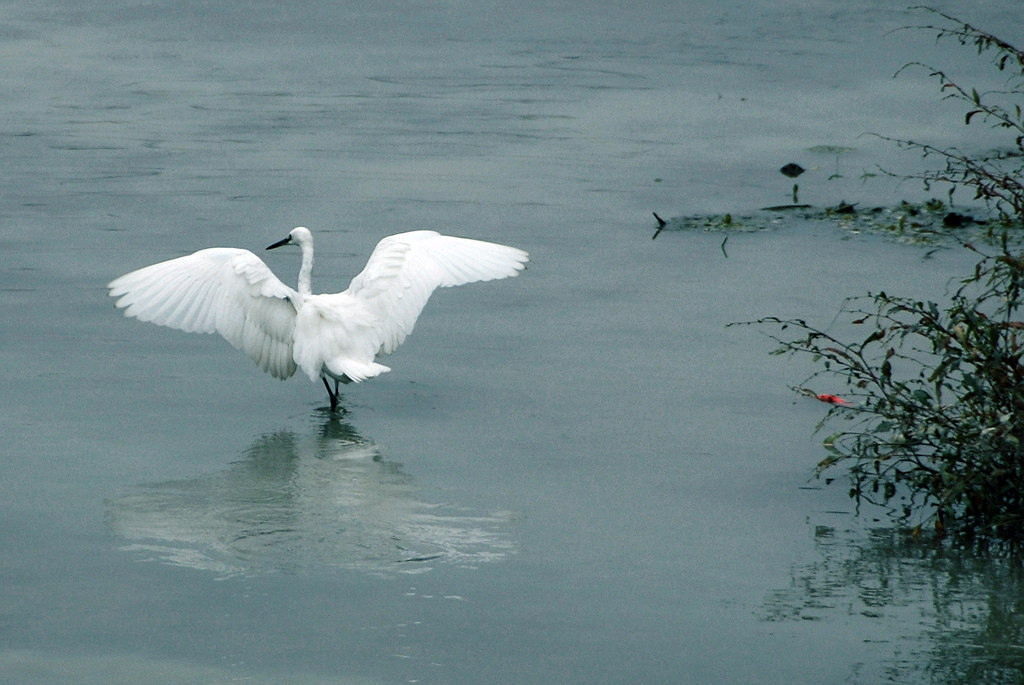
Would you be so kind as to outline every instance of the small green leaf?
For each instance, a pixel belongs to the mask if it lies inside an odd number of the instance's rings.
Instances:
[[[825,448],[831,451],[837,452],[837,449],[835,447],[835,443],[842,437],[843,433],[836,433],[829,436],[823,440],[823,444]]]

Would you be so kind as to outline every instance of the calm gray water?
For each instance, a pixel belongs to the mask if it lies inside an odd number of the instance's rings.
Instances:
[[[652,210],[665,216],[748,211],[789,201],[793,182],[776,171],[790,160],[806,166],[799,199],[822,207],[844,200],[884,206],[928,196],[876,173],[879,166],[909,172],[924,162],[862,133],[874,132],[984,150],[995,138],[983,128],[968,128],[922,73],[890,78],[906,61],[952,59],[929,35],[889,31],[927,18],[862,0],[785,2],[417,3],[405,6],[374,0],[358,3],[3,3],[0,285],[3,457],[0,461],[0,680],[12,683],[797,683],[958,682],[1021,678],[1024,589],[1018,568],[904,544],[870,511],[856,515],[842,488],[810,479],[821,450],[812,430],[824,409],[788,389],[810,370],[799,361],[767,356],[771,344],[755,330],[724,325],[773,313],[829,322],[844,296],[875,288],[932,298],[973,262],[959,250],[928,251],[828,224],[786,219],[758,232],[722,233],[666,231],[652,243]],[[385,376],[346,391],[346,416],[330,417],[322,388],[299,377],[280,384],[217,338],[188,335],[125,319],[114,311],[103,284],[130,269],[217,244],[259,250],[301,223],[317,235],[314,289],[340,291],[383,235],[420,227],[508,243],[531,251],[530,269],[517,279],[438,292]],[[1016,0],[988,2],[965,18],[1024,43]],[[286,282],[296,277],[298,255],[273,253],[266,260]],[[965,78],[980,78],[987,69],[966,51],[952,53]]]

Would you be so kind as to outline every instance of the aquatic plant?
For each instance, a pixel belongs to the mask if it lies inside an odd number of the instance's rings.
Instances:
[[[987,255],[968,244],[981,258],[972,275],[956,282],[946,305],[880,293],[846,299],[837,321],[868,330],[851,342],[803,320],[768,317],[754,323],[776,326],[780,332],[769,336],[781,345],[774,353],[809,355],[821,367],[795,389],[831,405],[818,430],[842,421],[846,425],[823,440],[828,454],[816,467],[819,477],[842,465],[849,466],[851,498],[884,506],[919,533],[928,522],[941,534],[951,533],[963,539],[1024,542],[1024,318],[1021,295],[1024,290],[1024,255],[1012,255],[1005,238],[997,255]],[[816,394],[809,386],[821,383],[823,376],[829,379],[823,387],[839,395]],[[845,392],[834,389],[837,376],[846,386]]]
[[[919,151],[926,157],[939,157],[945,162],[945,167],[916,174],[892,174],[904,178],[921,180],[928,190],[935,183],[949,184],[951,197],[956,188],[962,186],[973,189],[975,199],[982,200],[1008,222],[1024,225],[1024,103],[1024,52],[992,34],[950,15],[929,7],[920,6],[913,8],[931,13],[942,20],[943,24],[908,27],[936,32],[938,40],[952,38],[962,46],[974,46],[979,54],[987,53],[993,56],[993,65],[1006,75],[1005,89],[979,92],[956,81],[945,71],[920,62],[912,62],[903,66],[896,75],[913,68],[923,68],[939,82],[943,98],[958,101],[968,107],[963,123],[982,122],[1006,131],[1012,139],[1003,149],[981,155],[969,153],[954,147],[944,148],[916,141],[880,136],[901,146]]]

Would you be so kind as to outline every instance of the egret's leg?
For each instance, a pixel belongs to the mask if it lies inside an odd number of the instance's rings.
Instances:
[[[325,376],[320,376],[328,393],[330,398],[331,412],[336,411],[338,402],[337,385],[335,381],[335,390],[332,392],[330,385]]]

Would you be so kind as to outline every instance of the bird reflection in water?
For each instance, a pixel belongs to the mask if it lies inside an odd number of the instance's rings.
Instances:
[[[287,430],[259,437],[227,470],[193,478],[138,486],[131,493],[106,503],[111,530],[128,541],[124,548],[147,559],[214,572],[223,577],[278,572],[302,573],[331,568],[347,568],[382,574],[423,572],[440,563],[470,566],[501,560],[515,550],[506,536],[511,516],[508,512],[472,512],[448,505],[432,504],[419,499],[417,482],[398,463],[385,459],[377,445],[359,436],[350,425],[332,415],[317,433],[305,438]]]

